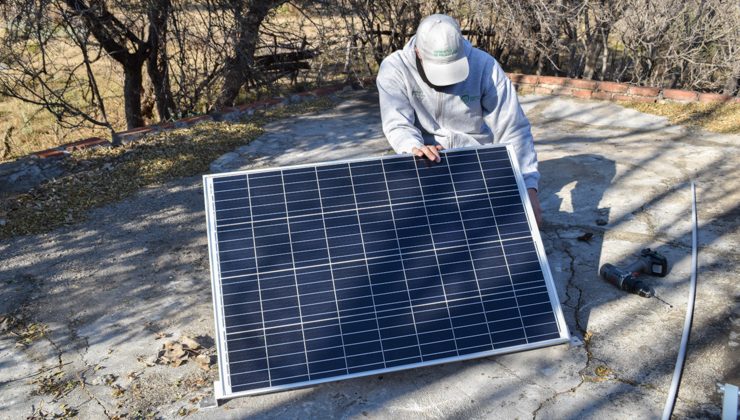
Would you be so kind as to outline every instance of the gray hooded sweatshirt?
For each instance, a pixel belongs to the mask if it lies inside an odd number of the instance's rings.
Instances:
[[[537,188],[539,177],[537,161],[530,125],[519,104],[514,87],[500,66],[492,56],[474,47],[465,39],[464,46],[469,65],[469,76],[465,81],[436,90],[424,82],[416,68],[415,36],[399,51],[394,52],[383,60],[377,78],[383,131],[396,153],[410,153],[413,147],[420,147],[424,144],[439,144],[447,149],[474,146],[493,143],[507,143],[513,146],[527,188]]]

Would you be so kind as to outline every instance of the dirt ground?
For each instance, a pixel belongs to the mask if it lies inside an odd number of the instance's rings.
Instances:
[[[76,415],[82,418],[250,418],[361,417],[468,418],[655,418],[662,412],[676,357],[687,300],[691,244],[689,180],[696,180],[700,223],[699,285],[690,348],[675,414],[680,418],[718,417],[722,402],[716,383],[740,383],[740,289],[735,275],[740,271],[738,223],[740,219],[739,136],[714,134],[669,124],[665,118],[647,115],[609,103],[526,95],[521,102],[533,125],[542,176],[539,195],[545,212],[542,235],[570,331],[581,343],[320,385],[305,389],[231,400],[211,409],[200,402],[211,397],[217,368],[202,369],[215,359],[214,329],[201,177],[188,178],[145,189],[126,201],[91,211],[87,221],[40,235],[0,241],[0,418],[17,419]],[[380,130],[376,96],[368,91],[346,101],[334,110],[272,123],[264,137],[214,162],[212,169],[218,171],[382,154],[390,152]],[[647,246],[667,255],[672,269],[667,277],[648,281],[673,306],[621,292],[597,278],[598,267],[605,262],[623,263]]]

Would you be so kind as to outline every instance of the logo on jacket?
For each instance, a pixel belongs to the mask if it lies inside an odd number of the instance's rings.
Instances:
[[[480,99],[480,96],[478,95],[473,95],[463,94],[465,95],[461,95],[460,98],[465,104],[468,104],[473,101],[476,101]]]
[[[419,90],[412,90],[412,95],[414,99],[421,100],[424,98],[424,94],[423,91]]]

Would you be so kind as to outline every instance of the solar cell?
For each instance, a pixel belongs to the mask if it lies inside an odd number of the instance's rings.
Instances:
[[[205,176],[204,182],[220,374],[216,396],[227,397],[285,389],[341,379],[563,343],[569,338],[538,233],[529,227],[532,214],[521,178],[510,148],[495,145],[481,148],[443,151],[440,164],[405,155]]]

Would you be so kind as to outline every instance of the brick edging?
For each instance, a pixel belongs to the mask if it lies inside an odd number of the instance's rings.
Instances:
[[[352,85],[344,83],[320,87],[310,91],[292,94],[287,98],[273,98],[236,106],[224,108],[214,113],[192,116],[181,119],[133,129],[116,133],[123,143],[135,141],[147,134],[173,129],[190,127],[206,121],[234,121],[245,115],[253,115],[255,111],[260,110],[280,107],[292,103],[298,103],[310,98],[318,98],[332,95]],[[93,147],[110,147],[111,141],[97,137],[90,137],[34,153],[30,155],[39,158],[65,157],[73,151]],[[374,83],[375,77],[360,80],[363,85]]]
[[[631,101],[652,103],[661,101],[685,103],[697,102],[706,103],[725,103],[729,102],[740,103],[740,98],[726,95],[675,89],[667,89],[656,87],[646,87],[607,81],[595,81],[553,76],[542,76],[513,73],[506,73],[516,87],[519,93],[528,93],[569,96],[585,99],[591,99],[617,101]]]

